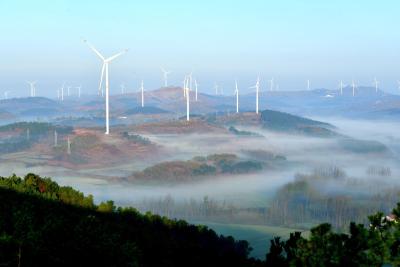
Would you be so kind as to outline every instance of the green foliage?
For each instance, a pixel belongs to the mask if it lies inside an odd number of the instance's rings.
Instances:
[[[148,213],[144,215],[139,213],[134,208],[115,208],[113,201],[104,202],[97,206],[93,204],[91,197],[87,197],[71,188],[59,186],[48,178],[42,178],[33,174],[29,174],[22,179],[14,175],[8,178],[0,177],[0,265],[11,266],[193,266],[260,266],[258,262],[247,257],[250,250],[247,241],[236,241],[230,237],[219,236],[213,231],[203,226],[195,226],[183,221],[169,219]]]
[[[124,138],[125,138],[133,142],[138,143],[143,145],[147,145],[152,143],[151,142],[148,138],[142,137],[144,136],[134,134],[130,134],[127,132],[123,132],[122,134]]]
[[[261,137],[261,135],[259,135],[259,134],[248,131],[239,130],[233,126],[231,126],[228,128],[229,132],[233,133],[234,135],[241,136],[248,136]]]

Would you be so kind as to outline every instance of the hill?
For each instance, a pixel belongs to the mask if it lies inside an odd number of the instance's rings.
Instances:
[[[9,266],[200,266],[259,266],[256,261],[248,258],[248,254],[250,249],[246,241],[236,241],[230,237],[219,236],[213,231],[204,226],[190,225],[184,221],[172,220],[155,215],[138,213],[134,208],[116,208],[111,201],[105,202],[95,205],[91,196],[86,196],[70,187],[62,187],[47,178],[42,178],[33,174],[28,174],[22,179],[13,175],[8,178],[0,177],[0,252],[0,263]]]
[[[326,123],[309,119],[302,117],[297,116],[282,112],[270,110],[265,110],[261,112],[261,122],[264,128],[271,130],[278,131],[282,131],[292,133],[299,133],[314,136],[325,137],[338,136],[334,131],[329,130],[335,128],[330,124]]]

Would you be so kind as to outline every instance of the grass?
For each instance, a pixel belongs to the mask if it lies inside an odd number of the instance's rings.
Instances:
[[[300,231],[305,231],[291,228],[279,227],[260,225],[233,224],[228,224],[208,222],[194,222],[197,224],[201,224],[206,225],[218,233],[227,236],[231,235],[238,240],[247,240],[250,244],[253,249],[250,255],[255,258],[264,259],[267,251],[269,250],[270,244],[270,240],[275,237],[279,236],[283,239],[288,238],[291,232]],[[303,234],[307,235],[308,231]]]

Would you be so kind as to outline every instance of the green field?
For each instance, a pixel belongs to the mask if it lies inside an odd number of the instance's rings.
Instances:
[[[305,230],[301,230],[290,228],[279,227],[260,225],[231,224],[216,223],[210,222],[195,222],[193,223],[206,225],[218,233],[227,236],[232,236],[236,239],[247,240],[250,244],[253,249],[250,256],[261,259],[264,259],[267,251],[270,245],[270,239],[276,236],[280,236],[284,239],[288,237],[291,232],[299,231],[303,231]],[[307,235],[308,231],[303,234]]]

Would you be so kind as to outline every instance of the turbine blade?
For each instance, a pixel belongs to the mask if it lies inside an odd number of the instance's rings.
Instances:
[[[101,73],[101,77],[98,91],[101,91],[103,78],[105,69],[105,64],[103,64]]]
[[[115,59],[123,54],[124,54],[129,50],[125,49],[127,50],[124,50],[106,59],[107,62],[109,62]]]
[[[88,45],[90,49],[96,53],[98,57],[99,57],[104,61],[105,59],[97,49],[86,40],[84,39],[83,41]]]

